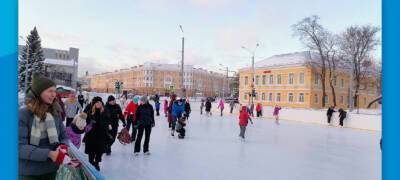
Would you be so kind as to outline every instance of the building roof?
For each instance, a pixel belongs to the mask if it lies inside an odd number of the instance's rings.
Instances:
[[[73,67],[74,65],[74,61],[73,59],[69,60],[54,59],[46,58],[44,61],[45,64],[51,64],[56,65],[69,66]]]

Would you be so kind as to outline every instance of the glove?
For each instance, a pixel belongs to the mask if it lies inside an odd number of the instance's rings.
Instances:
[[[68,146],[64,144],[60,144],[57,148],[56,150],[59,152],[55,163],[58,165],[65,164],[69,163],[71,160],[68,155]]]

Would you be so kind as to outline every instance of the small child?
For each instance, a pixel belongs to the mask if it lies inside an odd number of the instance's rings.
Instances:
[[[279,112],[282,108],[280,106],[276,105],[273,112],[273,116],[274,116],[276,121],[275,122],[278,126],[279,124]]]
[[[185,136],[185,128],[184,128],[186,125],[186,115],[182,116],[182,117],[178,119],[176,126],[176,132],[180,133],[178,135],[179,140],[180,139],[183,139]]]
[[[160,102],[158,101],[155,102],[156,116],[159,116],[160,115],[159,111],[160,109]]]
[[[261,103],[257,103],[256,109],[257,115],[257,117],[262,117],[262,108]]]
[[[338,110],[339,114],[339,118],[340,122],[339,122],[341,127],[343,127],[343,122],[346,117],[347,113],[346,111],[341,108]]]
[[[82,135],[85,131],[87,114],[85,113],[80,113],[75,116],[70,126],[67,127],[66,130],[68,136],[71,142],[79,149],[81,144],[81,133]]]
[[[247,126],[249,119],[251,122],[252,123],[249,112],[248,111],[246,106],[242,106],[242,108],[240,112],[239,118],[239,122],[240,132],[239,137],[243,138],[242,139],[243,142],[245,138],[246,125]]]

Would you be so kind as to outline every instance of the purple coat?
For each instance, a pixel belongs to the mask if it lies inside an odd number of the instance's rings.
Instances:
[[[81,135],[79,134],[74,133],[71,127],[67,127],[66,130],[67,134],[69,138],[73,145],[74,144],[79,150],[79,148],[81,144]]]
[[[273,115],[276,116],[274,115],[279,115],[279,111],[281,110],[281,107],[275,107],[274,110]]]

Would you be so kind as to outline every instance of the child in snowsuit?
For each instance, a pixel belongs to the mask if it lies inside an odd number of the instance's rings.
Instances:
[[[76,146],[75,147],[79,149],[81,144],[81,133],[82,135],[85,131],[87,114],[85,113],[81,113],[76,115],[70,125],[66,129],[67,134],[72,144]]]
[[[158,116],[161,114],[159,113],[160,107],[160,102],[158,101],[155,102],[156,115]]]
[[[186,131],[184,127],[186,126],[186,122],[187,120],[185,116],[187,115],[183,116],[180,119],[179,117],[176,125],[176,132],[180,133],[178,134],[178,138],[183,139],[185,136],[185,131]]]
[[[341,109],[338,110],[339,114],[339,118],[340,122],[339,122],[341,127],[343,127],[343,122],[346,117],[347,113],[346,111],[341,108]]]
[[[282,108],[280,106],[276,105],[273,112],[273,116],[274,116],[276,121],[275,122],[278,126],[279,124],[279,112]]]

